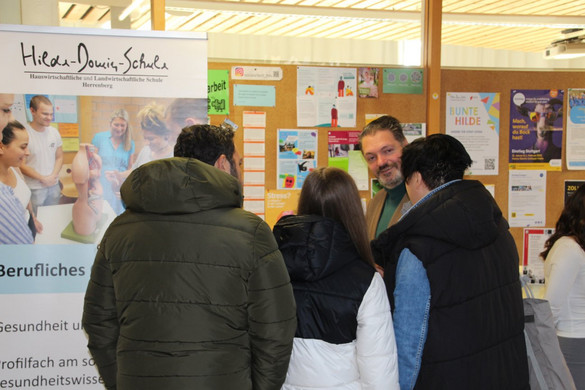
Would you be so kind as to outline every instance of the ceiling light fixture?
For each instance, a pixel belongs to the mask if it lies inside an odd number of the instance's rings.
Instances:
[[[563,38],[552,42],[544,51],[544,59],[570,59],[585,56],[585,31],[582,29],[571,29],[569,30],[563,30],[562,33],[564,36]]]

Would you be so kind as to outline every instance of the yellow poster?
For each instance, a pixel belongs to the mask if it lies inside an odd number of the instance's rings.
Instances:
[[[267,189],[265,192],[265,222],[272,228],[274,225],[282,216],[287,215],[296,214],[298,201],[300,193],[300,191],[294,190],[283,190]]]

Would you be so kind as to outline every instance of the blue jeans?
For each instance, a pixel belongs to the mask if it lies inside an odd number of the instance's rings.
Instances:
[[[37,207],[42,206],[54,205],[59,204],[61,193],[60,185],[58,183],[53,186],[37,189],[31,189],[31,202],[34,214],[37,215]]]

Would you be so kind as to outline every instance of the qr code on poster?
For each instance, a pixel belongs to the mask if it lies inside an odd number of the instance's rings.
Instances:
[[[487,170],[495,170],[495,160],[494,158],[490,158],[488,159],[484,159],[484,169]]]

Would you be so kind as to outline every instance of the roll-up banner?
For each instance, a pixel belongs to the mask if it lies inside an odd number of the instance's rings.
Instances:
[[[61,165],[58,175],[59,193],[57,198],[38,206],[36,216],[40,224],[33,244],[0,245],[0,389],[103,389],[102,382],[87,349],[87,340],[81,325],[83,300],[97,246],[111,221],[125,209],[118,188],[136,164],[147,162],[168,151],[171,157],[176,133],[171,122],[180,122],[174,115],[181,102],[202,105],[199,111],[207,112],[207,34],[166,32],[142,32],[127,30],[100,30],[0,25],[0,55],[2,62],[0,77],[0,93],[14,95],[13,116],[27,128],[31,153],[45,153],[49,157],[39,158],[30,157],[25,161],[40,172],[49,165]],[[30,106],[40,102],[52,110],[52,121],[45,129],[56,134],[47,146],[34,137],[39,128]],[[167,128],[157,143],[139,121],[147,115],[158,115]],[[25,182],[33,191],[44,188],[24,175]]]

